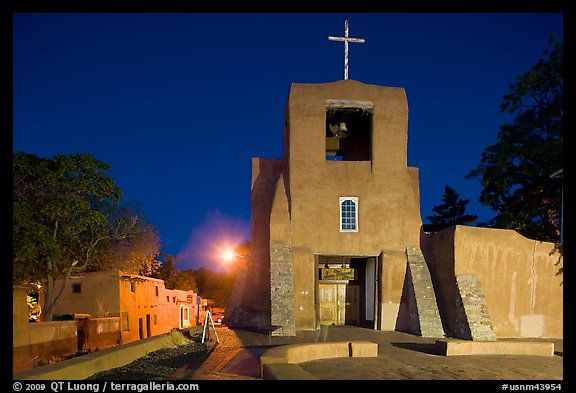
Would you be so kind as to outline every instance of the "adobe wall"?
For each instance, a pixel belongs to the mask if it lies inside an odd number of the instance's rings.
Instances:
[[[292,244],[337,254],[377,255],[384,249],[404,248],[407,243],[419,244],[419,226],[413,225],[420,222],[417,169],[407,167],[407,132],[408,110],[405,89],[364,84],[356,81],[346,80],[327,84],[293,84],[290,91],[288,116],[289,152],[289,183],[288,190],[292,227]],[[372,124],[372,161],[326,161],[325,146],[325,102],[330,99],[369,101],[374,105]],[[357,196],[359,200],[359,233],[339,233],[339,196]],[[411,228],[404,228],[407,220]]]
[[[249,289],[244,295],[244,302],[245,310],[252,315],[248,318],[255,318],[254,322],[261,324],[270,324],[270,276],[269,272],[271,232],[274,226],[271,220],[272,211],[275,198],[283,198],[275,193],[280,181],[284,166],[283,159],[253,158],[252,163],[251,208],[251,254],[250,265],[246,272],[246,279]]]
[[[143,338],[148,337],[148,330],[146,324],[147,315],[150,320],[150,336],[166,333],[175,328],[187,328],[196,325],[196,317],[198,313],[198,306],[195,301],[197,294],[191,291],[174,290],[166,289],[163,280],[126,273],[116,270],[85,273],[71,277],[55,310],[55,315],[76,314],[89,314],[92,319],[96,318],[115,317],[119,318],[119,328],[121,332],[121,343],[127,343],[140,339],[139,324],[139,318],[143,320]],[[188,318],[180,327],[180,307],[188,307]],[[72,284],[81,284],[81,293],[73,293]],[[55,282],[55,287],[58,291],[63,283],[62,279]],[[111,340],[112,336],[105,340]]]
[[[405,283],[407,262],[406,250],[387,250],[381,255],[382,263],[382,275],[379,279],[381,297],[379,307],[379,313],[377,325],[379,330],[391,331],[396,330],[398,326],[407,326],[409,316],[401,312],[401,306],[402,294]]]
[[[118,300],[119,293],[118,284],[118,272],[114,270],[87,273],[91,278],[87,280],[83,279],[84,275],[72,275],[55,309],[54,315],[77,314],[89,314],[93,317],[118,316],[120,311]],[[55,281],[54,287],[56,295],[59,292],[63,284],[63,279]],[[81,293],[72,293],[72,285],[76,283],[81,284]],[[42,308],[43,308],[44,296],[41,296]]]
[[[25,345],[30,341],[28,329],[29,322],[28,315],[29,315],[27,303],[27,292],[26,288],[14,286],[13,289],[13,304],[12,308],[13,316],[13,346],[15,347]]]
[[[16,372],[29,369],[34,367],[41,362],[45,362],[54,357],[63,357],[74,355],[78,349],[77,326],[76,321],[38,322],[29,322],[26,293],[26,288],[14,287],[13,290],[13,372]]]
[[[407,133],[408,107],[404,89],[364,84],[356,81],[346,80],[325,84],[293,84],[290,90],[287,113],[285,157],[289,171],[288,196],[290,212],[290,229],[294,284],[294,308],[297,329],[316,329],[315,302],[315,254],[381,257],[383,274],[381,283],[388,282],[381,289],[380,324],[393,331],[397,318],[406,266],[405,245],[418,245],[421,221],[419,207],[418,170],[407,166]],[[373,102],[371,161],[326,161],[325,121],[326,117],[325,103],[330,99],[366,101]],[[342,195],[358,197],[358,233],[339,232],[339,199]]]
[[[91,318],[85,321],[86,327],[86,333],[84,351],[93,352],[113,347],[120,343],[120,321],[119,317],[110,317],[108,318]]]
[[[474,274],[479,278],[487,309],[495,333],[498,338],[511,337],[522,337],[563,338],[563,295],[562,276],[556,275],[558,268],[558,253],[552,254],[555,244],[528,239],[511,230],[462,226],[454,226],[432,235],[422,235],[422,248],[432,274],[443,321],[448,332],[454,330],[454,319],[455,279],[456,275]]]
[[[142,320],[142,339],[166,333],[175,328],[186,328],[196,325],[197,306],[195,294],[191,291],[165,289],[164,280],[148,278],[136,275],[121,273],[121,278],[118,282],[120,296],[118,301],[120,313],[122,343],[128,343],[140,339],[140,320]],[[181,307],[188,308],[188,319],[184,320],[184,325],[180,326]],[[150,334],[148,334],[147,318],[150,322]],[[126,327],[125,313],[127,313],[128,323]],[[189,294],[191,298],[187,299]]]
[[[72,356],[78,352],[78,348],[77,325],[76,321],[58,321],[56,322],[37,322],[29,324],[27,334],[28,340],[25,344],[13,347],[13,371],[18,371],[32,368],[41,363],[46,362],[52,358],[56,358]]]
[[[143,320],[143,338],[163,334],[175,329],[196,326],[196,317],[198,313],[197,294],[191,291],[165,289],[163,280],[122,273],[116,270],[90,273],[71,277],[55,310],[55,315],[78,314],[87,314],[91,317],[68,321],[61,321],[29,323],[26,293],[26,288],[13,287],[13,362],[14,372],[20,371],[35,367],[39,362],[46,361],[52,357],[66,357],[81,352],[90,352],[108,348],[140,339],[139,318]],[[188,317],[181,320],[181,308],[188,308]],[[81,284],[80,293],[73,293],[72,284]],[[55,284],[57,291],[63,286],[63,280],[58,280]],[[150,321],[150,336],[146,325],[147,315]],[[42,307],[44,300],[41,296]],[[111,315],[110,317],[97,317]]]

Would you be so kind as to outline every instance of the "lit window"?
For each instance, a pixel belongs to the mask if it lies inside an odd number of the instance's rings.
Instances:
[[[358,232],[358,197],[340,197],[340,232]]]

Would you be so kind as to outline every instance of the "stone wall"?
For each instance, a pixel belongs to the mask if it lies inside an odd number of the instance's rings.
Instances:
[[[419,247],[408,247],[406,251],[408,264],[405,282],[405,288],[403,301],[406,305],[408,312],[408,332],[425,337],[444,338],[444,332],[438,309],[435,295],[429,271],[421,251]]]
[[[271,324],[283,327],[271,333],[274,335],[293,336],[296,334],[294,312],[294,295],[293,286],[292,255],[291,250],[288,245],[271,242],[270,247],[271,303]]]
[[[479,341],[495,341],[496,339],[488,313],[479,279],[476,275],[470,274],[456,276],[456,281],[457,289],[455,303],[456,320],[455,321],[455,336],[464,339]]]

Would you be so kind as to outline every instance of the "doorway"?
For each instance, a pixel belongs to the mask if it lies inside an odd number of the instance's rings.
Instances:
[[[143,319],[141,318],[138,319],[139,325],[139,339],[143,339],[144,338],[143,325]]]
[[[317,255],[317,294],[316,298],[317,310],[317,319],[320,325],[348,325],[374,327],[376,287],[375,283],[376,277],[376,257],[327,256]]]
[[[321,283],[319,286],[319,316],[321,325],[359,325],[359,311],[360,307],[359,300],[359,285],[339,283]]]
[[[151,329],[151,318],[150,314],[146,314],[146,329],[147,337],[151,337],[152,336]]]

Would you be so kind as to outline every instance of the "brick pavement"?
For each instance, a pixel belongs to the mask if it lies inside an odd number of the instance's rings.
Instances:
[[[563,340],[542,340],[555,342],[555,356],[542,356],[483,355],[463,356],[444,356],[435,354],[434,345],[435,340],[398,332],[387,332],[348,326],[327,326],[318,331],[308,331],[300,332],[294,337],[272,337],[262,334],[241,330],[232,330],[223,326],[216,328],[220,341],[206,357],[196,360],[176,371],[169,379],[190,380],[260,380],[259,356],[271,345],[278,345],[302,342],[364,340],[376,342],[379,346],[378,358],[343,358],[312,361],[300,364],[304,369],[322,380],[521,380],[558,381],[563,379]]]
[[[255,373],[245,375],[241,372],[235,372],[230,366],[238,363],[238,359],[233,359],[236,357],[244,350],[245,346],[234,330],[229,329],[225,327],[218,327],[217,331],[219,343],[213,346],[206,356],[196,359],[179,369],[168,378],[174,380],[231,380],[254,379],[260,379],[259,375],[250,375]],[[259,368],[259,358],[252,359],[252,362],[256,362]],[[253,370],[257,365],[251,364]],[[245,359],[246,362],[250,361]]]

